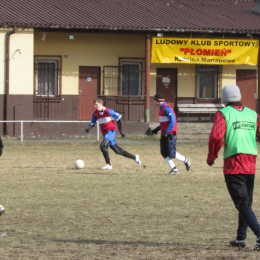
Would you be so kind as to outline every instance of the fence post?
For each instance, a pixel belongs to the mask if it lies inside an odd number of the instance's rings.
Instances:
[[[21,142],[23,142],[23,121],[21,121]]]
[[[97,120],[97,141],[99,141],[99,122]]]

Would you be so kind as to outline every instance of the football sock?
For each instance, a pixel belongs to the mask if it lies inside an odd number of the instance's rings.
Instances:
[[[185,162],[185,157],[179,153],[177,151],[176,153],[176,157],[175,158],[181,161]]]
[[[168,165],[169,165],[170,169],[172,169],[176,166],[175,165],[171,158],[170,157],[166,157],[165,160]]]

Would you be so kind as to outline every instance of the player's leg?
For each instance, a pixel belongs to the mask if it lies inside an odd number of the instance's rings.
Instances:
[[[186,166],[186,170],[189,171],[190,169],[191,164],[190,162],[190,158],[188,157],[184,157],[184,156],[177,152],[176,151],[176,156],[175,158],[183,162],[184,162],[185,166]]]
[[[105,138],[104,138],[101,143],[100,146],[100,148],[103,154],[104,158],[106,162],[106,166],[105,166],[101,169],[112,169],[112,166],[110,162],[110,159],[108,151],[108,147],[109,147],[111,143],[109,139]]]
[[[256,230],[259,230],[253,233],[255,233],[257,237],[256,242],[256,244],[254,248],[255,251],[259,251],[260,249],[260,234],[259,229],[260,231],[260,226],[257,218],[254,212],[251,208],[253,203],[253,192],[254,188],[255,174],[250,174],[246,176],[247,180],[246,184],[247,186],[247,192],[249,196],[249,203],[248,207],[253,211],[251,212],[252,216],[251,218],[255,219],[254,222],[255,222]],[[251,229],[250,225],[249,226]],[[258,235],[257,233],[258,231]]]
[[[190,169],[191,164],[190,162],[190,158],[184,156],[177,152],[176,149],[177,135],[173,135],[173,139],[175,152],[175,158],[183,162],[184,162],[185,166],[186,166],[186,170],[189,171]]]
[[[245,247],[246,245],[245,238],[246,240],[247,235],[247,231],[248,227],[247,223],[241,214],[239,212],[238,217],[238,224],[237,235],[236,239],[233,240],[229,242],[230,246],[237,247]]]
[[[239,203],[237,207],[242,217],[243,222],[247,222],[246,223],[258,238],[260,238],[260,226],[256,216],[253,210],[252,209],[253,195],[254,183],[255,175],[253,174],[241,174],[242,181],[239,182],[242,183],[241,189],[240,187],[239,193],[242,198],[243,202]],[[260,248],[260,243],[259,246]]]
[[[173,158],[172,151],[172,138],[170,138],[170,136],[165,137],[163,135],[160,140],[160,150],[161,154],[170,168],[171,169],[168,175],[174,175],[179,173],[178,170],[175,165],[172,159]]]
[[[124,150],[115,143],[114,145],[110,145],[111,148],[116,154],[121,155],[128,158],[135,160],[138,164],[139,165],[141,165],[141,162],[138,155],[134,155]]]
[[[141,165],[141,162],[138,155],[133,155],[124,150],[120,147],[117,144],[115,140],[115,131],[113,130],[111,131],[109,131],[105,136],[110,142],[110,147],[116,154],[121,155],[128,158],[133,159],[139,164],[137,165]]]
[[[251,175],[241,174],[236,175],[230,174],[225,176],[226,184],[231,197],[234,203],[236,208],[239,212],[240,216],[239,221],[236,240],[240,242],[246,240],[246,232],[248,226],[252,230],[257,237],[257,243],[254,250],[260,250],[260,226],[254,212],[251,208],[252,204],[253,191],[254,181],[254,174]],[[230,241],[230,245],[231,243],[233,241]]]

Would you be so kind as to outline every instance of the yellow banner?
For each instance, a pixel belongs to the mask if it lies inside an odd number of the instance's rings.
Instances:
[[[240,64],[257,65],[259,46],[259,40],[229,39],[206,39],[184,38],[153,38],[152,47],[152,54],[151,63],[177,63],[200,64],[229,65]]]

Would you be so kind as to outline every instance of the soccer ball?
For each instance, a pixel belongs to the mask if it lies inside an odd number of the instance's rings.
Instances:
[[[76,160],[75,164],[75,168],[78,169],[83,169],[84,167],[84,161],[80,160]]]
[[[0,206],[0,216],[4,214],[5,213],[5,209],[1,204]]]

